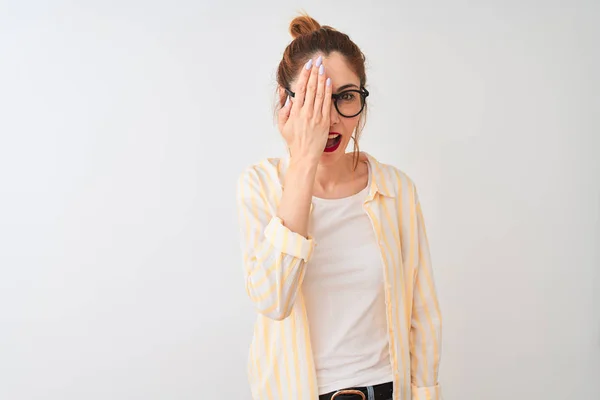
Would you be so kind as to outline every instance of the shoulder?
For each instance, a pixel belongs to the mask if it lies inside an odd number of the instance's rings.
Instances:
[[[266,158],[245,167],[239,175],[238,180],[238,193],[245,189],[244,188],[252,190],[277,190],[281,185],[281,178],[287,164],[285,158]]]
[[[408,174],[395,165],[380,161],[370,154],[362,151],[359,159],[368,161],[372,168],[373,178],[378,185],[379,189],[391,192],[390,195],[396,195],[405,191],[414,192],[415,190],[415,184]]]

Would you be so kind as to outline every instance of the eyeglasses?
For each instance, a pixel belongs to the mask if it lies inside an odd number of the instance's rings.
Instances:
[[[345,90],[339,93],[332,94],[332,98],[336,109],[341,116],[348,118],[354,117],[360,114],[364,108],[365,104],[365,100],[369,93],[363,86],[360,90],[354,89]],[[286,88],[285,91],[291,98],[295,97],[295,93]]]

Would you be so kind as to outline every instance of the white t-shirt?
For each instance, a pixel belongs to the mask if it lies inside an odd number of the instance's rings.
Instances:
[[[313,209],[309,223],[309,230],[317,245],[308,264],[302,287],[307,308],[307,314],[320,394],[354,386],[367,386],[392,381],[393,375],[389,356],[385,301],[383,267],[380,252],[371,222],[363,207],[368,191],[369,185],[360,192],[342,199],[324,199],[313,197]]]

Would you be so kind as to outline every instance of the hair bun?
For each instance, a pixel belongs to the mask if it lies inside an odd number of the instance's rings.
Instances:
[[[314,19],[307,14],[301,14],[303,15],[294,18],[290,24],[290,28],[289,29],[291,36],[295,39],[303,35],[309,34],[320,29],[321,29],[321,25]]]

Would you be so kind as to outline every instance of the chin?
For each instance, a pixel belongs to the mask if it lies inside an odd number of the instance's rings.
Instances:
[[[334,164],[344,157],[346,153],[346,149],[349,141],[343,141],[334,151],[330,152],[323,152],[320,159],[320,165],[329,165]]]

